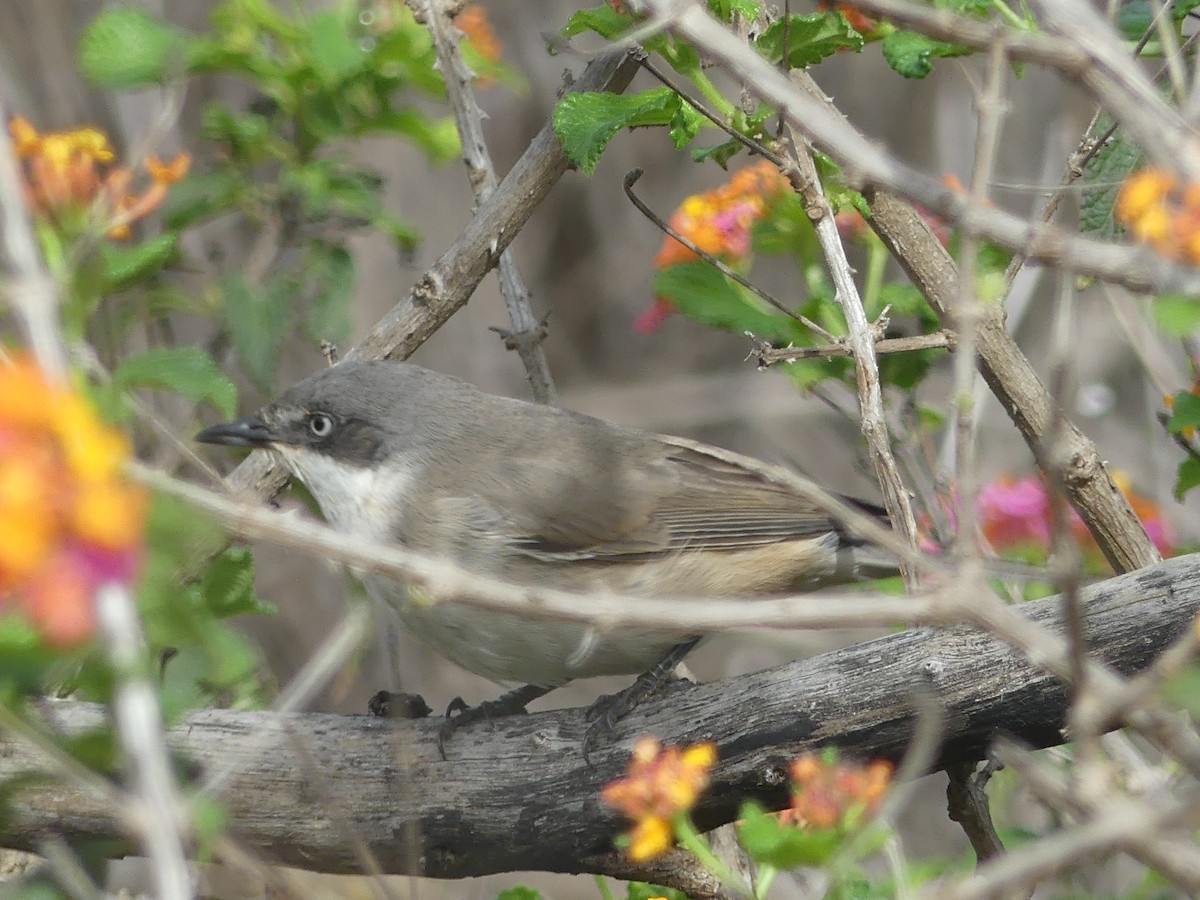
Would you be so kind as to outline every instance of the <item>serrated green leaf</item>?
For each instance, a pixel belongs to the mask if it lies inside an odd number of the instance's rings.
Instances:
[[[280,280],[265,288],[252,287],[237,275],[224,279],[225,311],[239,359],[243,367],[259,389],[265,393],[272,393],[278,356],[288,329],[290,319],[292,286]]]
[[[541,900],[542,896],[539,891],[531,887],[523,885],[517,885],[501,891],[497,896],[497,900]]]
[[[572,14],[561,31],[561,35],[568,38],[587,32],[593,32],[607,39],[616,38],[628,29],[634,22],[633,17],[619,12],[607,3],[601,6],[578,10]]]
[[[1173,412],[1167,423],[1168,429],[1173,433],[1178,434],[1189,428],[1200,428],[1200,397],[1187,391],[1181,391],[1173,396]]]
[[[699,163],[711,159],[724,169],[730,159],[744,149],[744,145],[736,139],[731,139],[715,146],[697,148],[692,151],[691,156],[693,161]]]
[[[762,4],[755,0],[708,0],[709,9],[712,14],[723,21],[728,22],[732,20],[733,14],[737,14],[747,21],[752,21],[762,12]]]
[[[889,66],[899,74],[907,78],[925,78],[932,70],[932,60],[936,58],[964,56],[974,52],[970,47],[935,40],[919,33],[910,31],[896,31],[884,38],[881,45],[883,55]]]
[[[1125,230],[1116,222],[1113,212],[1116,199],[1122,184],[1129,175],[1143,164],[1144,155],[1138,147],[1125,139],[1124,133],[1118,130],[1097,152],[1084,171],[1080,218],[1080,227],[1084,233],[1110,239],[1121,235]],[[1112,125],[1112,118],[1102,115],[1088,136],[1095,140],[1106,133]]]
[[[1168,295],[1156,298],[1153,302],[1152,309],[1158,327],[1168,334],[1175,337],[1190,337],[1200,328],[1200,298],[1192,296]]]
[[[702,260],[671,265],[657,272],[653,284],[655,295],[670,299],[681,313],[701,323],[728,330],[738,334],[749,331],[766,340],[790,340],[798,336],[794,320],[780,312],[768,307],[739,285],[735,284],[709,263]]]
[[[135,244],[120,244],[109,241],[100,244],[99,249],[104,271],[104,292],[122,291],[159,270],[176,255],[178,244],[178,234],[165,233]]]
[[[701,128],[707,121],[690,103],[681,100],[676,111],[672,116],[669,125],[669,133],[676,150],[681,148],[692,141]]]
[[[801,866],[817,866],[827,862],[838,849],[842,839],[838,833],[829,829],[804,829],[784,824],[757,804],[748,801],[742,806],[738,831],[741,844],[755,861],[782,869],[789,869]]]
[[[1174,492],[1175,498],[1181,501],[1186,493],[1200,485],[1200,459],[1189,455],[1179,464]]]
[[[232,417],[236,408],[236,387],[221,371],[208,354],[193,345],[170,348],[156,348],[135,355],[123,360],[113,373],[113,383],[123,389],[134,387],[149,387],[169,390],[196,402],[209,402],[225,417]]]
[[[569,159],[585,174],[592,174],[602,152],[613,136],[623,127],[669,124],[680,103],[678,95],[664,87],[633,94],[621,95],[608,92],[577,92],[568,94],[561,99],[555,109],[553,117],[554,129]]]
[[[80,69],[88,80],[102,87],[120,89],[160,82],[169,77],[183,74],[188,38],[187,33],[154,17],[139,7],[123,6],[101,12],[86,28],[79,43],[78,57]]]
[[[802,68],[816,63],[841,49],[861,50],[864,42],[862,35],[852,28],[840,13],[832,11],[795,15],[773,22],[757,39],[755,43],[760,53],[770,62],[779,63],[784,57],[784,41],[787,41],[787,66],[795,68]]]
[[[275,614],[275,607],[259,599],[254,588],[255,568],[253,555],[248,548],[230,546],[210,562],[201,579],[200,588],[208,609],[219,619],[242,614]]]

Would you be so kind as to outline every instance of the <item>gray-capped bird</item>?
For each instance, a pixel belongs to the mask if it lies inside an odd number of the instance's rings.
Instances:
[[[470,570],[520,584],[577,591],[602,590],[653,597],[774,594],[893,574],[897,565],[886,553],[861,541],[802,496],[740,465],[729,454],[699,443],[639,431],[557,408],[487,394],[461,381],[405,362],[343,362],[302,380],[252,417],[203,429],[198,441],[270,449],[307,486],[331,526],[342,532],[449,558]],[[525,704],[572,679],[602,675],[669,672],[698,639],[685,628],[675,631],[624,629],[599,633],[584,625],[538,619],[456,603],[414,604],[401,582],[368,573],[363,579],[370,596],[395,608],[407,630],[453,661],[497,682],[525,685],[448,722],[523,709]],[[592,718],[604,731],[655,686],[653,677],[596,704]],[[591,729],[584,749],[599,733]]]

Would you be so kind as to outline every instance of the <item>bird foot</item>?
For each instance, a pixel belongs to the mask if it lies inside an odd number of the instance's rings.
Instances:
[[[462,726],[481,721],[490,722],[496,718],[509,715],[526,714],[526,705],[533,700],[547,693],[550,689],[531,685],[527,685],[508,692],[498,698],[480,703],[473,707],[468,705],[461,696],[453,699],[448,706],[438,733],[438,749],[442,760],[446,758],[445,747],[446,741]]]

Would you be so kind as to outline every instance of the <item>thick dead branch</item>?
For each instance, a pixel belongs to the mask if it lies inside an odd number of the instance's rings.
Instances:
[[[989,307],[977,325],[978,369],[997,399],[1037,456],[1050,448],[1051,431],[1056,425],[1060,430],[1054,447],[1060,455],[1067,497],[1088,526],[1108,560],[1119,572],[1154,563],[1160,556],[1123,494],[1111,479],[1096,445],[1060,412],[1056,415],[1053,399],[1028,360],[1006,329],[1003,306]],[[959,294],[958,271],[953,260],[912,204],[884,191],[867,190],[866,195],[872,211],[868,221],[930,303],[946,328],[955,328]]]
[[[668,874],[652,868],[637,870],[608,850],[623,822],[599,801],[596,790],[623,770],[633,737],[650,732],[673,742],[714,739],[721,755],[713,786],[696,811],[703,828],[731,821],[741,800],[752,796],[776,807],[786,802],[786,763],[798,752],[833,743],[855,754],[900,758],[909,740],[922,699],[932,696],[945,708],[941,766],[978,759],[996,734],[1009,734],[1034,746],[1059,744],[1068,700],[1063,684],[1016,651],[972,627],[914,629],[773,669],[703,685],[685,685],[636,711],[620,725],[621,742],[584,764],[579,751],[585,725],[582,709],[561,710],[500,720],[456,733],[442,761],[436,747],[438,721],[401,722],[364,717],[213,710],[194,712],[172,731],[171,744],[194,771],[230,773],[220,794],[237,841],[272,861],[329,872],[357,872],[362,864],[346,830],[373,854],[384,871],[451,877],[530,869],[662,878]],[[1124,673],[1139,671],[1189,627],[1200,603],[1200,555],[1191,555],[1112,579],[1082,592],[1091,654]],[[47,832],[70,838],[119,835],[107,803],[70,781],[30,779],[11,805],[4,841],[17,848],[34,847]],[[54,768],[18,737],[0,733],[0,780]],[[75,732],[104,721],[99,706],[61,701],[48,706],[57,727]],[[1061,632],[1061,599],[1050,598],[1021,607],[1033,618]]]

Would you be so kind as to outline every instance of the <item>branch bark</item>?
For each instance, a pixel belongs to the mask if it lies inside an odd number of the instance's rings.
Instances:
[[[1128,571],[1156,562],[1160,557],[1125,496],[1112,481],[1096,445],[1060,412],[1056,413],[1054,401],[1031,364],[1005,328],[1005,309],[998,305],[987,308],[977,325],[976,338],[979,371],[1036,456],[1049,448],[1053,429],[1059,428],[1055,448],[1062,458],[1065,486],[1069,500],[1090,529],[1108,560],[1119,571]],[[865,193],[871,209],[870,224],[932,306],[946,328],[955,329],[959,296],[959,278],[956,264],[912,205],[890,193],[868,189]]]
[[[680,861],[671,857],[639,869],[610,850],[621,819],[599,801],[596,790],[623,770],[633,736],[651,732],[671,742],[715,740],[721,760],[695,815],[703,828],[732,821],[742,800],[751,796],[777,807],[786,802],[786,763],[796,753],[833,743],[855,754],[899,758],[910,740],[920,699],[932,696],[944,706],[945,729],[937,767],[978,759],[997,733],[1009,734],[1033,746],[1058,745],[1069,699],[1063,684],[1020,653],[980,631],[966,626],[943,630],[914,629],[765,671],[702,685],[684,685],[635,711],[619,726],[623,740],[585,765],[578,751],[586,723],[579,708],[504,719],[455,733],[444,761],[437,752],[438,720],[405,722],[350,716],[211,710],[193,712],[171,732],[171,746],[196,770],[209,776],[230,769],[220,796],[237,842],[274,862],[329,872],[360,872],[363,846],[385,872],[454,877],[533,869],[670,880]],[[1200,605],[1200,555],[1191,555],[1111,579],[1082,592],[1092,655],[1123,673],[1139,671],[1188,628]],[[0,839],[17,848],[33,847],[47,832],[74,838],[119,835],[105,799],[63,779],[24,779]],[[16,734],[0,733],[0,781],[54,768]],[[101,707],[64,700],[47,705],[52,723],[70,733],[104,722]],[[1062,633],[1062,599],[1054,597],[1021,606],[1024,614]]]

